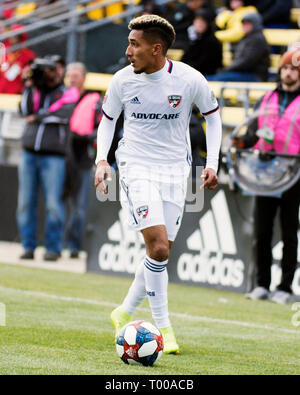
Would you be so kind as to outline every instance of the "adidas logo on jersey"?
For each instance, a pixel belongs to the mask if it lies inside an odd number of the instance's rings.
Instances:
[[[138,98],[139,97],[135,97],[129,102],[132,104],[141,104],[141,103]]]

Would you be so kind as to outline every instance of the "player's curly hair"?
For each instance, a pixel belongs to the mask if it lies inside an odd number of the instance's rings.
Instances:
[[[142,30],[144,34],[150,42],[155,42],[153,41],[158,40],[162,43],[163,51],[164,55],[165,55],[174,42],[176,37],[175,31],[172,25],[165,19],[159,16],[155,15],[143,15],[132,19],[128,26],[129,30]]]

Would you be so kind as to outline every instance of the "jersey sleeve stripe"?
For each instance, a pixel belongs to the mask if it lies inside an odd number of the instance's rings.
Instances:
[[[107,115],[103,109],[101,110],[103,114],[108,120],[112,121],[113,119],[113,118]]]
[[[215,109],[210,111],[206,113],[202,112],[202,115],[205,116],[209,115],[219,110],[219,106],[218,105]]]

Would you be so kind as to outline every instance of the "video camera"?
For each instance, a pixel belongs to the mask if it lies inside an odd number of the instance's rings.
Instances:
[[[56,69],[56,63],[54,59],[49,58],[45,57],[46,58],[36,58],[32,63],[30,67],[31,67],[31,72],[29,76],[29,77],[32,81],[34,86],[37,88],[41,89],[46,86],[47,86],[47,77],[45,74],[45,69],[49,69],[54,70]]]

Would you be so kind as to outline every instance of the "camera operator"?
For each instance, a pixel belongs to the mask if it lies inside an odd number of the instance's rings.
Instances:
[[[245,296],[251,299],[256,300],[271,299],[274,303],[285,304],[291,300],[293,278],[297,267],[297,255],[298,239],[297,235],[299,224],[300,180],[295,185],[279,196],[256,196],[255,202],[254,223],[255,230],[254,239],[254,247],[256,270],[256,286],[253,291]],[[300,51],[294,50],[285,53],[282,57],[280,67],[280,83],[274,91],[269,92],[256,104],[255,109],[259,109],[261,116],[250,125],[245,136],[234,139],[233,144],[238,148],[254,147],[265,152],[274,151],[280,154],[285,153],[292,155],[300,154],[300,65],[299,61]],[[272,241],[274,220],[278,210],[280,210],[280,222],[283,244],[283,254],[281,263],[282,271],[281,282],[274,293],[270,294],[272,255]]]
[[[25,88],[20,105],[20,111],[26,121],[22,139],[22,154],[19,166],[19,190],[17,216],[19,230],[24,251],[20,259],[34,259],[34,251],[37,246],[37,207],[38,195],[40,185],[44,196],[46,213],[45,228],[45,243],[46,251],[44,259],[50,261],[55,261],[60,257],[62,246],[63,231],[65,216],[65,210],[62,197],[65,180],[65,154],[67,142],[69,120],[79,96],[77,90],[66,90],[56,66],[56,62],[50,58],[38,58],[32,63],[25,82]]]

